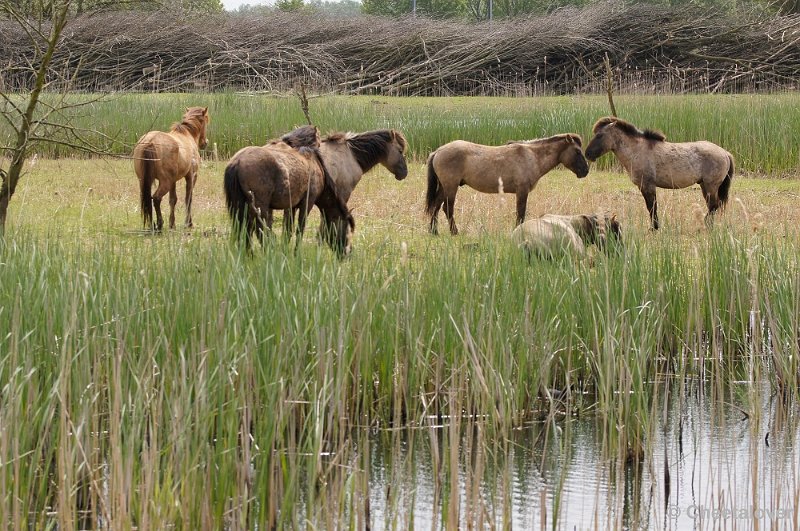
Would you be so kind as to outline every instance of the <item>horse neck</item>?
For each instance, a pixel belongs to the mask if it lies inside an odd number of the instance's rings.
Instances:
[[[615,145],[612,150],[620,162],[626,170],[630,171],[634,161],[640,154],[638,139],[629,136],[625,134],[620,133],[615,140]]]
[[[204,134],[204,126],[186,122],[182,122],[182,123],[172,129],[171,133],[174,135],[178,135],[188,137],[192,139],[196,145],[199,145],[200,140]]]
[[[560,145],[544,143],[546,144],[532,144],[534,147],[534,152],[536,155],[536,159],[541,169],[542,174],[547,173],[560,163],[560,156],[562,151],[567,148]]]
[[[361,167],[349,146],[345,143],[332,142],[322,141],[320,149],[323,159],[339,189],[339,193],[344,197],[348,198],[353,189],[360,180],[365,172]]]

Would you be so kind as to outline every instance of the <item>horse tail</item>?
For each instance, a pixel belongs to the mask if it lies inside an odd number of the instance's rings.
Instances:
[[[238,160],[228,164],[224,173],[224,190],[227,208],[233,227],[234,235],[245,226],[248,204],[244,191],[239,181],[238,168]]]
[[[731,154],[728,154],[729,163],[729,167],[726,176],[720,186],[718,190],[718,195],[722,208],[726,205],[729,198],[729,193],[733,178],[734,174],[734,160]]]
[[[140,185],[140,203],[143,223],[146,228],[152,227],[153,221],[152,187],[156,174],[156,162],[158,155],[153,144],[149,143],[144,146],[144,149],[138,162],[141,166]]]
[[[431,216],[433,215],[439,205],[437,199],[441,187],[441,183],[433,165],[433,161],[436,154],[436,150],[428,157],[427,164],[427,181],[426,204],[426,213]]]

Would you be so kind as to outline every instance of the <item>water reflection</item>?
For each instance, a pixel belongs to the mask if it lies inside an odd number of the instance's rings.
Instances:
[[[446,420],[436,427],[379,432],[370,439],[369,500],[372,528],[481,528],[490,527],[528,529],[749,529],[753,528],[800,529],[800,453],[797,446],[799,431],[796,406],[781,404],[764,385],[758,395],[764,400],[759,407],[735,405],[733,398],[710,400],[705,393],[670,397],[666,412],[666,424],[659,419],[642,461],[632,462],[608,456],[604,449],[604,427],[596,416],[535,422],[513,431],[509,438],[497,438],[481,419],[462,419],[457,429]]]

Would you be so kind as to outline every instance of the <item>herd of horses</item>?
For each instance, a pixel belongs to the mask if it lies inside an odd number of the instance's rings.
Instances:
[[[541,177],[560,164],[582,178],[588,174],[590,162],[612,151],[643,195],[654,231],[659,227],[655,188],[684,188],[698,183],[709,210],[705,221],[711,225],[715,213],[727,203],[734,171],[733,155],[708,141],[672,143],[660,132],[640,129],[625,120],[607,116],[595,122],[591,139],[584,152],[580,135],[569,133],[536,140],[512,141],[500,146],[484,146],[459,139],[439,147],[427,158],[427,187],[425,210],[430,219],[430,232],[437,235],[437,213],[443,208],[453,235],[459,233],[453,216],[457,188],[465,185],[484,193],[515,193],[517,216],[512,238],[532,255],[553,256],[555,251],[582,254],[586,244],[606,248],[607,239],[621,240],[621,228],[615,216],[601,215],[546,216],[525,222],[528,195]],[[392,129],[353,133],[335,133],[322,139],[316,126],[302,126],[262,146],[245,146],[231,158],[224,172],[224,190],[227,208],[235,234],[241,235],[249,250],[255,233],[262,243],[272,234],[273,210],[282,210],[286,238],[296,233],[296,246],[301,240],[308,214],[316,205],[321,217],[320,237],[341,256],[349,253],[355,224],[347,203],[362,175],[380,163],[400,181],[408,175],[405,153],[408,145],[403,133]],[[135,171],[139,179],[141,211],[146,228],[162,231],[161,199],[169,192],[170,204],[169,228],[175,228],[176,185],[179,180],[186,179],[186,227],[192,227],[191,206],[200,160],[200,150],[207,145],[206,131],[211,118],[206,107],[190,107],[169,132],[152,131],[139,138],[133,153]]]

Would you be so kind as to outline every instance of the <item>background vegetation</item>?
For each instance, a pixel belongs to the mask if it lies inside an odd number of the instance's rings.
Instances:
[[[618,90],[654,93],[773,91],[797,86],[796,72],[800,69],[800,15],[782,16],[748,8],[731,12],[692,6],[675,7],[646,4],[599,3],[525,18],[477,24],[454,20],[437,20],[421,17],[334,17],[314,13],[276,11],[268,14],[168,16],[162,13],[103,12],[75,18],[59,43],[48,78],[50,90],[190,92],[228,90],[287,92],[301,80],[312,92],[325,93],[409,95],[515,95],[583,93],[605,91],[605,55],[609,56]],[[15,91],[29,87],[33,81],[30,65],[37,46],[14,21],[0,19],[0,55],[6,58],[0,77],[0,90]]]
[[[422,162],[436,148],[454,139],[465,139],[486,144],[501,144],[511,140],[539,138],[566,132],[577,132],[588,142],[594,121],[608,114],[607,100],[601,96],[518,98],[406,98],[332,96],[312,98],[309,105],[312,118],[324,134],[340,131],[364,131],[385,128],[395,128],[404,132],[409,143],[408,157]],[[661,129],[671,141],[710,140],[730,150],[737,159],[737,172],[775,176],[796,175],[800,164],[800,148],[794,140],[800,136],[800,96],[793,93],[771,95],[663,96],[617,96],[616,103],[620,115],[643,128]],[[214,94],[115,95],[99,99],[89,96],[91,102],[65,111],[60,117],[80,132],[97,128],[105,137],[91,137],[91,144],[105,152],[127,157],[140,134],[153,129],[166,129],[179,118],[186,106],[207,105],[212,118],[208,133],[209,143],[205,156],[223,161],[245,145],[260,145],[306,122],[296,98],[230,92]],[[33,150],[40,157],[80,156],[85,152],[68,143],[63,129],[44,128],[42,138],[61,139],[66,143],[38,143]],[[613,163],[613,157],[604,157],[598,167],[607,168]],[[11,132],[0,123],[0,140]]]

